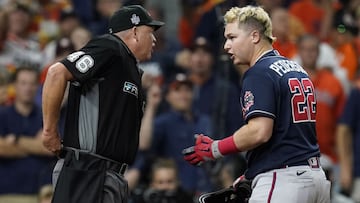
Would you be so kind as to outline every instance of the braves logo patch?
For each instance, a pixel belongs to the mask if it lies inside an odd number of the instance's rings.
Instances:
[[[129,93],[137,97],[138,97],[138,89],[136,85],[130,82],[126,82],[128,81],[124,82],[123,91],[127,93]]]
[[[251,91],[246,91],[244,95],[244,99],[243,100],[244,102],[243,111],[247,112],[248,110],[249,112],[250,107],[254,105],[254,96]]]

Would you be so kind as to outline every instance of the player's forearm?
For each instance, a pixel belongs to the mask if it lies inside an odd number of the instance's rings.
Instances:
[[[337,148],[339,160],[339,162],[341,169],[351,173],[352,169],[352,157],[353,153],[352,146],[352,134],[350,129],[347,125],[339,124],[337,128],[336,137]]]
[[[221,157],[225,155],[232,154],[237,152],[246,151],[253,149],[269,140],[272,134],[273,123],[273,119],[262,117],[258,117],[260,118],[255,118],[249,121],[249,123],[245,125],[235,132],[233,135],[223,139],[214,141],[212,145],[212,152],[214,157],[217,158]]]
[[[64,94],[69,77],[66,73],[64,69],[67,69],[61,63],[57,63],[50,67],[48,72],[46,78],[43,89],[42,99],[43,119],[44,136],[46,136],[49,132],[53,132],[57,130],[58,121],[60,113],[61,105]]]

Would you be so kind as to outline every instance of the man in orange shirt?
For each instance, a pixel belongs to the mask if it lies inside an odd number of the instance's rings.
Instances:
[[[347,73],[347,77],[349,81],[354,81],[355,77],[358,70],[358,58],[353,34],[354,34],[353,28],[346,24],[340,19],[335,18],[333,27],[331,31],[330,40],[330,45],[336,50],[336,54],[341,66],[345,69]]]
[[[340,82],[333,74],[330,69],[316,67],[316,62],[319,55],[319,40],[316,36],[310,35],[303,35],[298,42],[298,53],[302,62],[302,65],[309,75],[314,85],[317,101],[316,128],[318,141],[321,153],[328,155],[335,163],[337,160],[335,142],[335,133],[336,123],[343,109],[345,98],[345,94]]]
[[[303,24],[307,33],[311,33],[321,38],[319,39],[326,39],[328,35],[329,31],[331,27],[331,19],[333,15],[333,6],[332,1],[324,0],[298,0],[291,4],[289,8],[289,13],[298,18]]]

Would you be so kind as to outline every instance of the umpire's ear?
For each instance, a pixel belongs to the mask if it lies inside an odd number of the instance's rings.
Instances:
[[[138,34],[139,30],[135,25],[132,29],[131,27],[131,31],[130,31],[132,35],[132,36],[136,42],[139,42],[139,32]]]

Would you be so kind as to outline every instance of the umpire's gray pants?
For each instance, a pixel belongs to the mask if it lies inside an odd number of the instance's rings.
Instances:
[[[111,170],[107,170],[105,180],[104,186],[103,197],[102,203],[127,203],[128,201],[128,184],[124,177],[122,175]],[[63,165],[64,163],[64,159],[59,159],[53,170],[53,174],[52,178],[54,190],[55,190],[56,184]]]

